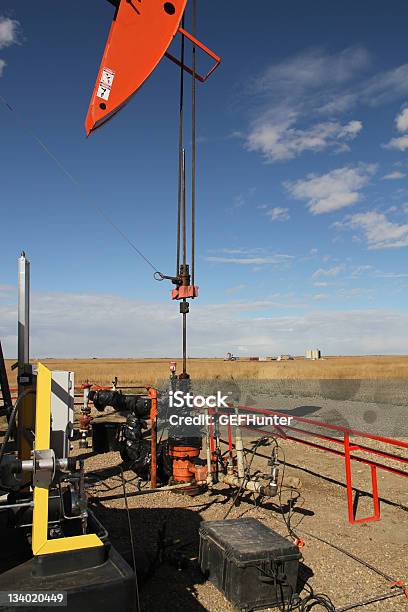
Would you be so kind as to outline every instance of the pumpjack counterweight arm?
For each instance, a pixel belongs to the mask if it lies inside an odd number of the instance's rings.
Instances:
[[[86,119],[86,130],[87,134],[99,127],[120,110],[151,74],[166,52],[178,30],[188,0],[173,0],[167,3],[160,0],[120,0],[115,13]]]
[[[116,9],[86,118],[85,124],[87,135],[102,125],[118,112],[138,90],[154,70],[162,58],[166,56],[199,81],[204,83],[221,62],[221,58],[184,29],[182,20],[188,0],[174,0],[167,2],[160,0],[108,0]],[[178,32],[195,46],[215,61],[209,71],[203,75],[196,72],[195,65],[191,69],[168,51],[172,41]]]

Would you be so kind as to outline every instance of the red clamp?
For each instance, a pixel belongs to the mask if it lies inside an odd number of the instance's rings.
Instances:
[[[183,299],[194,298],[198,297],[198,291],[199,287],[190,285],[186,286],[182,285],[172,290],[172,299],[174,300]]]
[[[301,538],[293,538],[293,541],[296,546],[301,550],[305,547],[305,541]]]
[[[391,588],[396,587],[397,587],[401,588],[403,592],[406,599],[408,599],[408,588],[404,581],[402,580],[398,580],[391,583]]]

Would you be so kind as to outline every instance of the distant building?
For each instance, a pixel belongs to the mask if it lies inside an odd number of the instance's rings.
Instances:
[[[317,360],[321,358],[321,353],[320,349],[307,349],[305,355],[306,359],[308,359]]]
[[[277,357],[277,361],[282,361],[293,360],[293,356],[292,356],[288,354],[282,354],[284,355],[280,355]]]

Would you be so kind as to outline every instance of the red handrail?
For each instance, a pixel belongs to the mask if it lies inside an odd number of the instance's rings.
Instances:
[[[345,470],[347,497],[348,519],[351,524],[380,520],[380,509],[377,476],[377,468],[401,477],[408,477],[408,472],[398,468],[375,461],[371,459],[354,455],[351,453],[358,451],[379,456],[391,461],[401,463],[408,466],[408,458],[400,456],[385,450],[380,450],[364,444],[351,442],[349,437],[354,436],[379,442],[403,449],[408,449],[408,442],[383,436],[376,435],[345,427],[299,416],[290,415],[293,421],[303,423],[324,429],[342,433],[342,439],[290,425],[271,425],[275,430],[273,435],[312,447],[345,459]],[[373,507],[373,515],[357,519],[355,515],[353,500],[352,473],[351,464],[352,460],[370,466],[372,487]],[[288,418],[289,414],[273,410],[237,405],[238,410],[269,416],[278,416]],[[342,450],[324,445],[309,439],[303,439],[291,433],[298,433],[342,447]],[[247,425],[240,425],[240,427],[263,435],[271,435],[271,431]],[[224,411],[217,414],[226,414]]]

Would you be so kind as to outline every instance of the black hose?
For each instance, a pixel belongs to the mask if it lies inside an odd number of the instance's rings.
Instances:
[[[11,412],[9,420],[8,427],[3,440],[0,450],[0,466],[5,452],[6,446],[7,444],[14,426],[15,420],[22,400],[29,395],[34,393],[33,389],[32,390],[25,391],[19,395]]]
[[[6,447],[12,431],[13,431],[15,424],[16,417],[21,403],[24,398],[31,394],[35,394],[33,390],[27,390],[20,394],[16,400],[15,404],[11,412],[8,424],[8,428],[4,437],[0,450],[0,467],[2,462],[5,452]],[[7,492],[11,492],[14,490],[0,483],[0,490]]]

